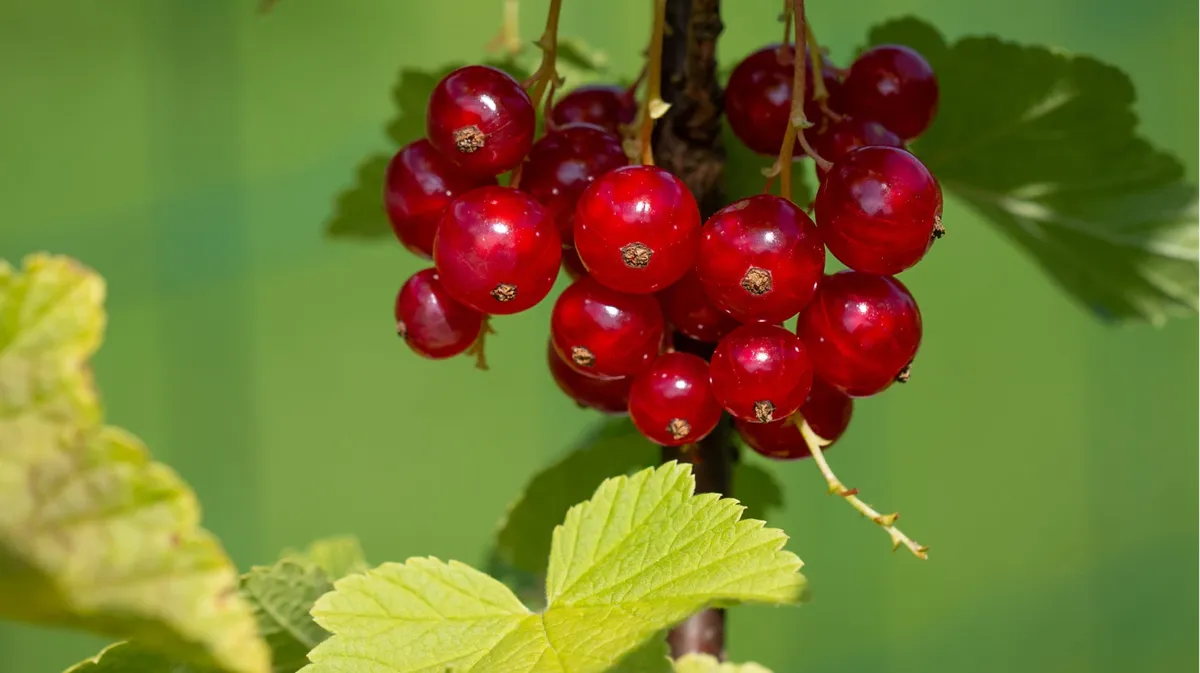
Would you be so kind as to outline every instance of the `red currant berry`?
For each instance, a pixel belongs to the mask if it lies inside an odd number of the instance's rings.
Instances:
[[[625,294],[605,287],[588,275],[575,282],[560,295],[554,306],[551,317],[551,334],[554,347],[562,359],[576,371],[593,377],[608,378],[629,376],[641,370],[660,352],[664,338],[664,320],[658,303],[653,296]]]
[[[439,227],[434,246],[434,261],[446,289],[461,302],[481,312],[491,315],[513,314],[532,307],[545,298],[553,286],[560,267],[562,247],[557,229],[532,197],[516,189],[496,186],[480,188],[461,196],[450,204]]]
[[[781,49],[778,45],[772,45],[750,54],[734,68],[730,75],[725,94],[725,109],[731,130],[749,149],[766,156],[778,154],[789,123],[793,80],[792,46]],[[811,62],[805,54],[810,76],[806,77],[805,114],[812,123],[820,122],[824,113],[813,97]],[[841,83],[834,68],[828,66],[822,69],[823,79],[831,94],[826,104],[833,110],[840,102]],[[797,143],[796,156],[801,156],[803,152]]]
[[[637,111],[636,102],[625,89],[614,85],[593,85],[579,87],[560,98],[551,111],[551,121],[555,127],[580,122],[597,125],[615,134],[620,135],[620,126],[632,123]]]
[[[717,308],[709,298],[694,269],[678,281],[659,293],[659,299],[666,320],[676,331],[698,341],[715,344],[722,337],[739,326],[739,322],[727,313]]]
[[[574,248],[570,246],[564,246],[562,253],[562,267],[568,274],[572,280],[576,280],[588,274]]]
[[[601,379],[584,375],[572,369],[556,352],[552,343],[548,343],[548,364],[551,374],[561,391],[582,407],[593,409],[610,414],[622,414],[627,412],[632,377],[609,379]]]
[[[384,193],[386,210],[393,230],[398,239],[407,249],[424,258],[431,258],[434,238],[442,216],[448,204],[457,196],[477,187],[496,184],[494,176],[476,177],[465,174],[437,152],[427,140],[421,139],[402,148],[392,159],[387,168]]]
[[[662,355],[655,359],[648,369],[635,377],[629,395],[629,411],[632,422],[642,434],[656,444],[667,446],[679,446],[699,441],[711,433],[720,420],[722,409],[710,390],[709,375],[709,364],[695,355],[675,352]]]
[[[904,144],[901,138],[879,123],[865,119],[847,116],[843,116],[840,120],[831,120],[825,128],[813,138],[812,145],[820,156],[830,162],[836,164],[850,152],[861,147],[872,146],[880,146],[904,148]],[[823,172],[818,165],[818,173]]]
[[[847,267],[861,272],[882,275],[895,275],[911,267],[921,260],[929,249],[936,233],[942,231],[940,222],[942,201],[939,185],[928,170],[915,156],[903,149],[875,146],[853,150],[833,166],[822,181],[815,200],[815,217],[822,237],[830,252]]]
[[[465,170],[475,174],[495,176],[515,168],[527,154],[532,144],[535,127],[535,111],[528,96],[519,83],[503,71],[488,66],[473,65],[460,68],[450,73],[437,84],[429,98],[426,121],[427,136],[434,147],[451,161]]]
[[[863,52],[852,64],[843,86],[842,99],[846,114],[875,119],[904,139],[910,140],[920,135],[928,128],[937,111],[939,94],[938,85],[933,69],[919,53],[907,47],[898,45],[880,45]]]
[[[759,195],[740,200],[715,213],[703,227],[700,250],[697,256],[696,272],[713,304],[741,321],[778,323],[798,313],[811,299],[824,270],[825,250],[816,227],[805,212],[788,200],[770,195]]]
[[[597,177],[628,163],[619,138],[599,127],[589,124],[570,124],[549,133],[534,144],[522,169],[519,187],[535,197],[544,207],[548,215],[555,221],[564,242],[568,244],[572,241],[575,208],[580,195]]]
[[[575,247],[590,275],[611,288],[630,293],[653,293],[682,278],[694,262],[700,233],[700,217],[697,203],[683,182],[665,170],[652,166],[628,166],[611,171],[594,181],[579,200],[575,216]]]
[[[800,423],[806,421],[818,436],[833,443],[844,433],[851,419],[854,399],[818,378],[814,378],[808,397],[797,413],[785,419],[763,424],[735,420],[736,429],[748,445],[757,452],[769,458],[789,460],[811,457],[811,448],[800,432]]]
[[[863,397],[882,392],[898,378],[906,379],[907,369],[917,352],[922,334],[922,320],[917,303],[904,285],[894,278],[851,271],[845,271],[824,277],[813,300],[798,318],[797,331],[812,356],[817,376],[854,397]]]
[[[482,314],[461,304],[452,298],[443,286],[435,269],[430,268],[418,272],[407,280],[397,294],[394,310],[398,333],[415,353],[431,359],[443,359],[458,355],[468,350],[479,336],[484,318]]]
[[[768,324],[753,324],[740,327],[722,339],[713,354],[710,369],[710,377],[713,393],[730,414],[745,421],[765,423],[784,418],[798,410],[806,398],[812,384],[813,366],[804,345],[798,337],[782,327]]]

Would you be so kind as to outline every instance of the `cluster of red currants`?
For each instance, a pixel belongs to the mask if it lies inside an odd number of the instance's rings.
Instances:
[[[402,148],[389,167],[385,192],[387,210],[397,236],[410,250],[434,260],[434,267],[414,274],[401,288],[394,307],[398,331],[414,351],[435,359],[471,351],[487,330],[487,316],[525,311],[547,297],[561,264],[575,280],[557,299],[552,312],[548,355],[550,371],[561,389],[580,405],[611,413],[627,412],[643,435],[661,445],[680,446],[704,439],[728,411],[748,445],[767,456],[791,459],[810,455],[799,420],[828,442],[837,439],[849,423],[853,397],[874,395],[906,377],[923,332],[917,303],[895,275],[919,262],[941,231],[941,188],[930,173],[903,145],[926,129],[937,108],[937,84],[922,56],[906,48],[887,46],[866,51],[846,73],[822,67],[825,97],[806,90],[813,143],[833,165],[821,173],[813,219],[790,200],[766,194],[738,200],[702,222],[696,200],[679,178],[653,165],[629,165],[618,133],[636,114],[631,92],[607,86],[583,87],[564,96],[549,112],[546,134],[534,143],[536,110],[520,84],[498,69],[468,65],[440,81],[429,100],[426,138]],[[733,71],[725,95],[730,127],[748,147],[764,154],[777,151],[787,132],[792,82],[791,47],[769,47],[749,56]],[[825,275],[826,248],[850,270]],[[497,187],[496,176],[513,170],[512,187]],[[682,340],[709,348],[675,348]],[[782,323],[798,315],[794,330]]]

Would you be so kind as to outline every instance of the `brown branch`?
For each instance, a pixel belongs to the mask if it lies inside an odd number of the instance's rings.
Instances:
[[[716,55],[717,39],[723,28],[720,16],[720,0],[667,0],[661,67],[661,95],[670,107],[654,128],[653,151],[656,164],[681,178],[696,198],[703,217],[707,217],[725,205],[724,180],[725,153],[721,141],[722,92],[717,78]],[[686,449],[663,449],[663,459],[692,463],[698,492],[714,492],[729,495],[731,475],[736,454],[732,441],[732,423],[727,416],[705,440]],[[668,638],[674,658],[689,653],[706,653],[723,659],[725,647],[724,610],[709,609],[697,614],[670,632]]]

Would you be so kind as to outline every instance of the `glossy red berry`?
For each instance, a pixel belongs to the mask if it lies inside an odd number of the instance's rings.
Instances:
[[[533,145],[521,172],[520,187],[538,200],[556,224],[565,244],[572,242],[575,207],[581,194],[595,179],[609,171],[627,164],[627,160],[617,136],[591,124],[569,124],[547,134]]]
[[[748,445],[759,454],[775,459],[790,460],[805,458],[811,456],[811,448],[800,432],[800,423],[806,421],[818,436],[833,443],[842,436],[849,424],[853,409],[853,399],[841,391],[815,377],[808,397],[797,413],[787,418],[769,423],[749,423],[739,420],[735,421],[736,429]]]
[[[562,253],[562,267],[568,274],[572,280],[576,280],[588,274],[575,250],[572,246],[564,246]]]
[[[907,47],[898,45],[880,45],[863,52],[852,64],[843,86],[842,101],[847,114],[876,120],[907,141],[918,136],[928,128],[937,111],[939,95],[938,84],[932,67],[919,53]]]
[[[647,370],[636,375],[629,393],[629,411],[632,422],[642,434],[655,443],[666,446],[679,446],[699,441],[713,431],[720,419],[723,410],[710,390],[709,375],[709,364],[701,358],[691,354],[675,352],[661,355],[652,362]]]
[[[433,146],[453,163],[474,174],[495,176],[515,168],[527,154],[532,144],[535,127],[535,112],[529,97],[518,82],[502,71],[488,66],[470,65],[451,72],[435,86],[428,103],[426,121],[427,136]]]
[[[575,282],[560,295],[554,306],[551,317],[551,336],[556,351],[571,368],[580,373],[599,378],[625,377],[639,372],[659,354],[664,338],[664,320],[658,303],[653,296],[625,294],[603,286],[588,275]]]
[[[698,341],[715,344],[722,337],[739,326],[739,322],[730,315],[716,307],[709,298],[699,278],[693,269],[678,281],[659,293],[659,299],[666,320],[676,331]]]
[[[802,341],[783,327],[767,324],[752,324],[739,327],[720,341],[711,359],[710,378],[714,395],[730,414],[745,421],[764,423],[783,418],[798,410],[808,395],[813,379],[813,365]]]
[[[450,294],[469,307],[491,315],[513,314],[530,308],[542,300],[552,288],[560,267],[562,247],[557,229],[532,197],[518,190],[504,187],[482,187],[459,197],[450,204],[439,227],[434,246],[434,260],[443,284]]]
[[[597,125],[615,134],[620,135],[620,126],[632,123],[636,114],[636,102],[626,89],[613,85],[591,85],[576,88],[560,98],[551,111],[551,120],[555,126],[581,122]]]
[[[847,115],[838,120],[831,120],[822,131],[814,136],[812,143],[814,150],[823,158],[835,164],[845,157],[850,151],[867,146],[881,146],[904,148],[903,140],[878,122]],[[823,172],[818,165],[818,172]]]
[[[556,352],[552,343],[547,343],[548,366],[552,376],[561,391],[582,407],[593,409],[610,414],[622,414],[627,412],[629,395],[632,377],[609,379],[601,379],[584,375],[572,369]]]
[[[422,257],[431,258],[434,238],[442,216],[450,202],[457,196],[478,187],[497,184],[493,176],[478,177],[467,174],[446,159],[424,138],[402,148],[390,161],[386,172],[384,193],[386,210],[393,230],[398,239],[407,249]]]
[[[805,212],[788,200],[770,195],[759,195],[739,200],[714,214],[703,227],[700,250],[697,256],[696,272],[713,304],[741,321],[778,323],[798,313],[811,299],[824,270],[825,251],[816,226]]]
[[[850,269],[881,275],[895,275],[913,266],[925,256],[936,234],[941,232],[942,199],[939,185],[927,168],[912,154],[902,149],[876,146],[860,148],[849,153],[831,168],[822,181],[815,200],[815,217],[822,238],[831,253]]]
[[[869,396],[883,391],[898,379],[907,378],[907,369],[917,352],[922,334],[922,323],[918,305],[902,282],[894,278],[844,270],[823,279],[813,300],[798,319],[797,333],[807,346],[819,378],[855,397]]]
[[[611,171],[594,181],[579,199],[575,217],[575,247],[589,274],[608,287],[628,293],[651,293],[662,289],[681,278],[694,263],[700,232],[700,217],[696,201],[682,181],[663,169],[652,166],[628,166]]]
[[[418,272],[408,279],[400,289],[395,300],[394,315],[397,322],[397,332],[414,352],[431,359],[443,359],[458,355],[468,350],[477,339],[482,328],[484,316],[453,299],[443,286],[435,269],[429,268]]]
[[[793,78],[792,46],[782,49],[777,45],[770,45],[749,55],[736,66],[730,75],[725,94],[725,109],[731,130],[751,150],[764,155],[777,155],[789,124]],[[829,65],[822,69],[823,79],[830,94],[826,105],[836,111],[841,99],[841,83],[835,70]],[[816,125],[824,114],[813,96],[811,61],[806,56],[810,76],[806,77],[805,116]],[[803,151],[797,146],[798,157]]]

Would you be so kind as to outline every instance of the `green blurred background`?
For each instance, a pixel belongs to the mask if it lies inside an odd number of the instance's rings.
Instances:
[[[467,361],[419,361],[396,342],[389,313],[395,289],[420,264],[395,244],[357,245],[323,241],[321,225],[360,158],[387,147],[382,131],[397,67],[476,59],[498,25],[501,0],[283,0],[270,17],[256,17],[252,0],[124,0],[120,2],[1,0],[0,5],[0,255],[11,260],[40,249],[78,256],[110,279],[110,330],[96,366],[113,421],[132,429],[197,487],[208,521],[241,566],[272,560],[279,549],[331,533],[356,532],[375,562],[429,554],[480,563],[497,518],[531,473],[562,453],[595,419],[560,396],[543,369],[548,306],[498,322],[491,373],[475,372]],[[835,451],[834,467],[873,502],[902,511],[907,530],[934,549],[929,563],[889,553],[885,536],[825,493],[812,462],[769,466],[786,486],[787,510],[774,516],[808,566],[815,602],[801,609],[738,608],[732,617],[730,654],[771,665],[778,671],[1164,672],[1197,670],[1197,321],[1179,320],[1163,328],[1102,326],[1064,296],[996,231],[951,200],[946,215],[953,243],[904,277],[925,310],[926,336],[914,383],[858,405],[855,425]],[[1143,134],[1183,158],[1194,181],[1197,167],[1197,7],[1192,1],[1036,0],[978,3],[955,0],[811,0],[809,13],[821,37],[843,63],[873,22],[914,12],[953,37],[987,32],[1098,56],[1125,69],[1137,83]],[[632,74],[647,32],[647,0],[565,0],[561,32],[606,48],[617,73]],[[0,626],[0,672],[51,673],[93,652],[102,643],[82,635]],[[723,63],[778,35],[777,0],[727,0]],[[523,0],[523,37],[539,33],[546,0]]]

